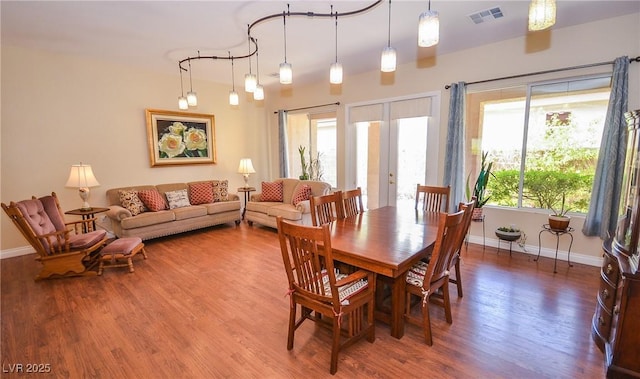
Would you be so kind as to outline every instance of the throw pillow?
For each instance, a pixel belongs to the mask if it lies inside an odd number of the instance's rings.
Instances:
[[[162,210],[166,210],[167,206],[166,202],[163,196],[155,189],[150,189],[148,190],[142,190],[138,191],[138,196],[145,206],[151,211],[156,212]]]
[[[169,204],[169,209],[173,209],[177,208],[190,206],[187,190],[183,188],[182,190],[170,191],[165,193]]]
[[[123,207],[129,210],[133,216],[135,216],[146,211],[147,210],[143,202],[139,199],[137,190],[119,190],[119,195],[120,201]]]
[[[228,201],[228,180],[214,180],[213,183],[213,187],[214,201],[217,202],[224,201]]]
[[[189,200],[192,205],[205,204],[214,202],[214,197],[213,186],[212,182],[204,182],[200,183],[195,183],[189,184]]]
[[[311,188],[309,185],[305,184],[299,184],[296,188],[293,195],[292,200],[293,205],[296,206],[302,201],[308,200],[311,198],[312,194]]]
[[[262,182],[261,201],[266,202],[266,201],[277,202],[283,202],[283,181],[278,181],[276,182]]]

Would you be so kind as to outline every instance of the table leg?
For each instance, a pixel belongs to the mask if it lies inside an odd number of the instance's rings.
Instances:
[[[405,294],[406,279],[404,275],[401,275],[393,279],[391,301],[391,317],[390,324],[392,336],[398,339],[402,338],[404,334],[404,312],[406,295]]]

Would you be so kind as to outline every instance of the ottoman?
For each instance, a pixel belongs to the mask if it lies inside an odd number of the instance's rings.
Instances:
[[[137,253],[141,252],[144,258],[147,259],[146,253],[144,249],[144,245],[141,238],[136,237],[119,238],[104,247],[99,253],[99,262],[98,275],[102,275],[103,270],[104,268],[129,267],[129,272],[133,273],[134,269],[132,259]],[[127,262],[122,262],[123,259]]]

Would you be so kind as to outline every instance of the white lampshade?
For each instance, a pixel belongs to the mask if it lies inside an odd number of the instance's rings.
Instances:
[[[65,186],[79,189],[79,195],[83,201],[83,205],[81,209],[86,210],[91,209],[88,200],[90,192],[89,187],[94,187],[99,186],[99,184],[93,173],[91,166],[80,163],[79,165],[72,165],[67,182]]]
[[[249,73],[250,74],[245,74],[245,91],[250,93],[254,92],[256,87],[257,83],[256,75]]]
[[[384,48],[381,55],[381,72],[392,72],[396,70],[396,50],[390,46]]]
[[[248,181],[249,174],[255,173],[255,170],[252,164],[252,162],[250,158],[242,158],[239,165],[238,169],[238,173],[239,173],[243,174],[245,184],[244,187],[249,188]]]
[[[341,84],[343,79],[343,71],[342,66],[340,63],[336,62],[330,65],[330,83],[333,84]]]
[[[258,84],[257,84],[254,93],[253,91],[254,99],[255,100],[263,100],[264,98],[264,89],[262,85]]]
[[[179,109],[184,110],[188,109],[188,102],[186,97],[182,96],[181,95],[178,99],[178,103]]]
[[[548,28],[555,24],[556,18],[556,5],[555,0],[532,0],[529,7],[528,24],[528,31],[540,31]]]
[[[283,84],[291,84],[292,82],[292,66],[290,63],[284,62],[279,65],[279,73],[280,83]]]
[[[195,92],[191,91],[189,91],[186,96],[187,100],[188,106],[193,107],[197,106],[197,96]]]
[[[419,19],[418,42],[419,47],[428,47],[436,45],[439,41],[439,16],[437,11],[427,10],[420,15]]]
[[[230,105],[238,105],[239,103],[239,98],[238,94],[235,90],[231,90],[229,94],[229,101]]]

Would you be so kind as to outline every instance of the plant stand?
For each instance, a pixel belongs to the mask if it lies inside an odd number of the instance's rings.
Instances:
[[[521,231],[515,232],[508,232],[497,230],[496,229],[495,233],[498,238],[498,252],[497,250],[498,254],[500,250],[500,242],[503,241],[509,242],[509,249],[510,257],[512,254],[512,243],[517,240],[521,238],[522,234],[522,232]]]
[[[537,262],[540,256],[541,248],[541,236],[543,232],[547,232],[556,235],[556,248],[554,262],[554,273],[557,273],[556,267],[557,263],[557,259],[559,244],[559,239],[561,235],[568,234],[570,238],[570,242],[568,250],[567,262],[570,268],[574,266],[570,261],[570,252],[573,241],[572,233],[575,229],[573,227],[569,227],[565,230],[551,228],[549,224],[544,224],[542,229],[539,234],[539,249],[538,256],[533,260]]]

